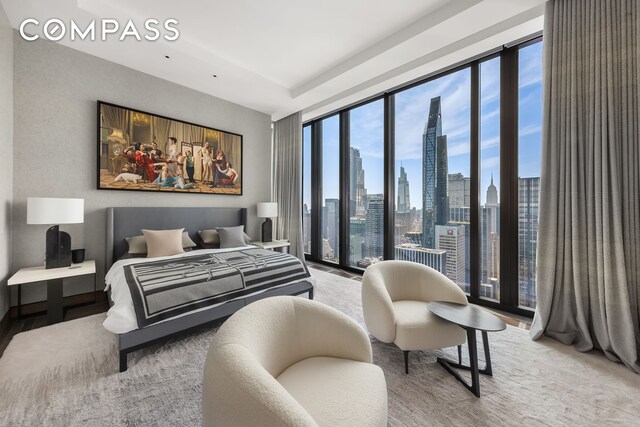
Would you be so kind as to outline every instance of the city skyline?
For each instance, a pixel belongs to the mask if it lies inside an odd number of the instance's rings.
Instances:
[[[462,70],[396,94],[396,172],[395,183],[402,165],[409,180],[415,183],[421,182],[422,168],[422,134],[428,112],[430,98],[437,96],[442,97],[442,109],[448,113],[442,124],[442,133],[448,136],[448,147],[449,173],[462,173],[465,177],[470,175],[470,73]],[[539,177],[542,112],[542,65],[541,61],[542,43],[536,43],[520,50],[519,101],[519,177]],[[350,144],[361,152],[363,170],[367,171],[364,184],[370,193],[383,193],[384,175],[380,164],[383,159],[384,113],[382,100],[378,100],[351,110]],[[481,64],[481,189],[488,183],[493,172],[495,185],[500,189],[499,162],[499,83],[500,60],[494,59]],[[323,120],[323,150],[337,159],[339,152],[339,120],[337,115]],[[323,166],[324,175],[323,198],[338,198],[339,162],[335,161]],[[422,206],[422,189],[415,185],[409,190],[412,206]],[[303,131],[305,142],[311,138],[310,128],[306,127]],[[303,173],[304,182],[310,182],[310,171],[307,167]],[[306,164],[310,164],[310,150],[305,150],[303,154]],[[310,194],[304,193],[303,202],[311,206]],[[481,204],[485,202],[485,195],[481,193]]]
[[[470,102],[469,97],[470,73],[468,68],[395,94],[395,147],[394,253],[396,258],[424,263],[441,271],[468,293],[471,281],[470,230],[471,204],[474,198],[471,192],[469,116]],[[385,213],[383,195],[384,173],[384,136],[383,101],[378,100],[349,111],[349,209],[348,264],[363,268],[383,258]],[[518,258],[520,305],[535,307],[535,287],[537,236],[537,211],[539,188],[541,132],[541,42],[519,49],[518,175],[519,201]],[[500,57],[480,63],[480,195],[480,296],[500,300]],[[331,261],[339,262],[339,182],[340,176],[339,115],[322,120],[322,257]],[[310,207],[310,130],[307,126],[304,131],[305,193],[303,199]]]

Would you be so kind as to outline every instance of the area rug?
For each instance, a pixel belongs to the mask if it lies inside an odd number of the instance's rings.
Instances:
[[[201,422],[201,387],[204,358],[218,325],[137,352],[130,359],[128,372],[117,373],[117,339],[101,326],[105,315],[101,314],[26,332],[15,336],[0,360],[0,425],[95,426],[199,426]],[[404,375],[402,352],[392,345],[381,343],[372,338],[374,360],[385,372],[389,397],[389,424],[393,426],[520,425],[637,425],[640,408],[640,377],[596,352],[583,354],[549,339],[532,342],[525,330],[509,327],[506,331],[490,334],[494,377],[481,376],[481,398],[476,398],[434,361],[441,351],[410,353],[410,375]],[[359,282],[316,270],[311,270],[317,280],[316,299],[347,314],[363,325]],[[454,358],[455,348],[445,353]]]

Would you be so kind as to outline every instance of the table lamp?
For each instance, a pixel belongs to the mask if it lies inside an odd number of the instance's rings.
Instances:
[[[71,239],[68,233],[59,231],[59,224],[70,224],[83,223],[84,219],[84,199],[58,198],[27,198],[27,224],[40,224],[53,225],[46,231],[46,244],[45,269],[67,267],[71,265]]]
[[[257,216],[262,218],[266,218],[262,226],[262,242],[272,242],[272,222],[271,218],[278,216],[278,207],[277,203],[270,202],[257,203]]]

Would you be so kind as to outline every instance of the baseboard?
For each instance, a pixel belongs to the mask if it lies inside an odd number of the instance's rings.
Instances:
[[[65,306],[70,305],[76,305],[105,301],[106,299],[106,293],[102,291],[92,292],[68,296],[63,298],[63,302]],[[47,311],[46,300],[45,301],[35,302],[36,303],[23,304],[21,308],[21,316],[43,313]],[[17,318],[18,312],[17,306],[10,308],[5,318],[7,318],[7,324],[10,317],[12,319]],[[2,328],[0,326],[0,337],[1,335]]]

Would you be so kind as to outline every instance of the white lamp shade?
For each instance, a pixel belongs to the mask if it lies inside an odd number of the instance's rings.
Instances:
[[[269,202],[257,203],[257,216],[264,218],[272,218],[278,216],[278,207],[277,203]]]
[[[84,222],[84,199],[58,198],[27,198],[27,224],[47,224],[52,225],[82,223]]]

